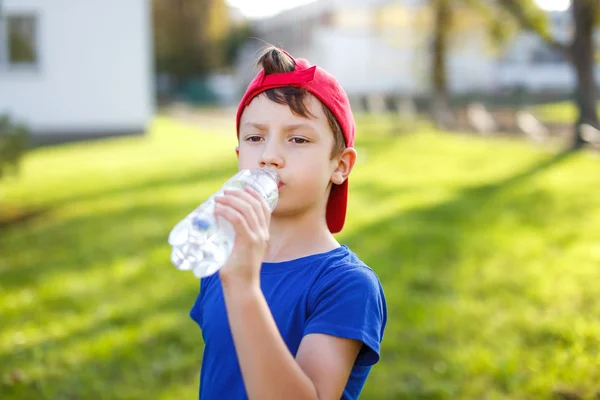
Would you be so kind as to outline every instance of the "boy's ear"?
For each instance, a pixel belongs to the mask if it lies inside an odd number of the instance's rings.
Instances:
[[[353,168],[356,161],[357,155],[357,151],[353,148],[346,148],[340,155],[334,158],[335,161],[337,161],[337,165],[332,175],[331,180],[334,184],[341,185],[348,177]]]
[[[235,148],[236,156],[239,160],[239,146],[236,146]]]

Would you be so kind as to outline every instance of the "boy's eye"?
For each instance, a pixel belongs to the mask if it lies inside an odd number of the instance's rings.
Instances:
[[[292,141],[297,144],[301,144],[308,143],[308,140],[298,137],[294,137],[296,138],[292,138]]]
[[[253,142],[257,142],[261,140],[262,138],[259,136],[250,136],[246,138],[246,141]]]

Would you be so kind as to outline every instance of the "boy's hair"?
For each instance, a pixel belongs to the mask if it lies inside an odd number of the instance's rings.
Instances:
[[[285,104],[289,106],[292,113],[306,118],[315,117],[307,108],[304,102],[306,96],[311,94],[306,89],[292,86],[286,86],[266,90],[265,93],[270,100],[280,104]],[[267,46],[257,60],[256,65],[264,70],[265,76],[272,74],[291,72],[295,70],[295,64],[294,60],[281,50],[274,46]],[[334,135],[334,143],[331,154],[331,158],[342,152],[346,147],[344,136],[341,128],[337,120],[331,111],[325,104],[321,103],[322,107],[327,119],[330,128]]]

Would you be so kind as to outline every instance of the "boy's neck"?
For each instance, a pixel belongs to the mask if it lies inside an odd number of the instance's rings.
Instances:
[[[266,262],[280,262],[287,261],[315,254],[327,252],[339,247],[339,244],[330,232],[327,226],[324,215],[321,215],[313,211],[299,215],[291,216],[272,216],[270,223],[270,240],[264,260]]]

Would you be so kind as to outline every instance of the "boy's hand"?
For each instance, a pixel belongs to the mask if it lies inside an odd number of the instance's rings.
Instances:
[[[233,225],[236,233],[234,246],[231,254],[225,265],[219,271],[221,279],[225,283],[232,280],[247,284],[260,284],[260,268],[267,248],[269,237],[269,228],[271,212],[266,203],[255,190],[247,188],[243,190],[225,190],[224,195],[216,197],[215,215],[223,217]]]

